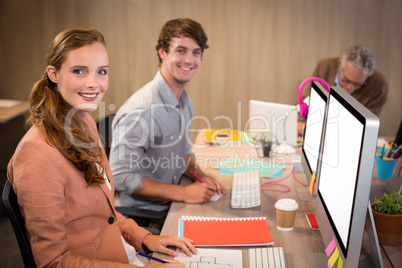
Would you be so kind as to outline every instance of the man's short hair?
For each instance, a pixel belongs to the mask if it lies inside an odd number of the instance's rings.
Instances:
[[[344,52],[342,56],[341,67],[343,68],[346,62],[348,61],[352,62],[353,66],[365,74],[369,76],[370,76],[374,73],[375,69],[375,60],[373,55],[368,48],[361,45],[355,45],[350,47]]]
[[[204,50],[208,48],[207,41],[208,39],[201,25],[197,22],[188,18],[180,18],[178,19],[171,20],[165,23],[161,30],[156,48],[157,52],[161,47],[167,54],[169,51],[170,43],[172,38],[187,37],[194,39],[201,48],[202,54]],[[158,52],[159,63],[163,62]]]

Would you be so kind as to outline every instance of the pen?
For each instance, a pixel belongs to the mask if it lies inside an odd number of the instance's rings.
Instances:
[[[392,156],[393,159],[395,159],[399,158],[401,149],[399,148],[397,148],[394,152]]]
[[[391,142],[387,151],[385,155],[385,157],[388,157],[388,154],[391,150],[393,146],[393,142]]]
[[[168,262],[158,258],[153,257],[149,255],[139,252],[137,252],[137,254],[146,258],[157,261],[161,263],[170,263]]]
[[[190,173],[201,183],[203,182],[196,176],[194,172],[190,170]]]
[[[384,152],[385,144],[384,144],[382,148],[381,159],[383,159]]]

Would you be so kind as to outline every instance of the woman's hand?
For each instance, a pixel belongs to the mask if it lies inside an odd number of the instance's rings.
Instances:
[[[146,266],[146,268],[185,268],[185,265],[175,260],[164,260],[169,262],[168,264],[164,264],[159,262],[155,262]]]
[[[144,238],[143,243],[148,249],[152,251],[156,251],[168,255],[176,257],[177,256],[177,252],[171,249],[167,248],[168,246],[172,246],[176,247],[187,255],[190,256],[197,253],[197,250],[192,243],[193,241],[189,239],[183,237],[179,237],[171,235],[165,236],[161,236],[149,234]]]

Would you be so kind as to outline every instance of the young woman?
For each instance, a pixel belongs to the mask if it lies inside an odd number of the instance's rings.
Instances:
[[[75,27],[63,31],[53,40],[47,58],[47,67],[43,78],[34,85],[30,99],[30,122],[32,126],[19,144],[8,166],[8,177],[18,197],[21,212],[24,218],[35,261],[38,267],[124,267],[135,263],[136,251],[152,250],[175,256],[175,252],[166,246],[175,246],[190,255],[197,252],[189,239],[172,236],[155,236],[137,225],[133,220],[126,218],[114,210],[114,185],[111,171],[100,141],[95,122],[89,113],[96,110],[99,103],[108,88],[108,55],[105,45],[104,37],[95,29],[83,27]],[[153,263],[148,267],[184,267],[184,265],[174,261],[169,264]]]

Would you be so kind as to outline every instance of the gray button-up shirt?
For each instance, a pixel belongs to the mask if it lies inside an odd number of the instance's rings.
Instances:
[[[116,191],[120,192],[119,199],[121,205],[157,211],[161,211],[169,208],[170,202],[163,202],[132,198],[131,194],[143,186],[142,178],[146,176],[155,181],[170,184],[178,184],[186,165],[186,155],[192,154],[190,143],[190,131],[192,123],[193,109],[192,103],[185,89],[178,101],[158,70],[153,80],[132,95],[123,105],[117,113],[113,121],[112,130],[113,138],[110,155],[110,164],[114,178]]]

